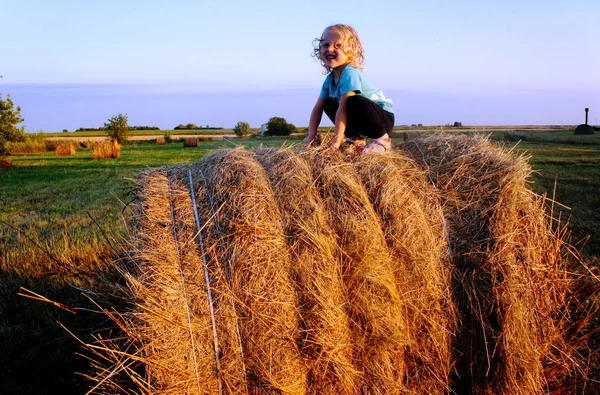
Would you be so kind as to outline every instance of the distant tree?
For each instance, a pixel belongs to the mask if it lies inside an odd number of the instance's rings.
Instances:
[[[0,93],[0,157],[6,156],[10,154],[7,144],[9,142],[17,142],[25,140],[24,127],[18,127],[16,126],[24,121],[20,114],[21,109],[19,106],[15,107],[14,104],[9,95],[7,95],[5,100],[2,99],[2,95]]]
[[[121,144],[125,143],[128,138],[129,129],[128,122],[128,115],[119,113],[120,114],[115,115],[108,119],[108,122],[104,124],[104,129],[106,129],[107,136],[110,141],[115,141]]]
[[[233,129],[236,135],[240,137],[247,136],[250,134],[250,127],[248,123],[241,121],[237,123]]]
[[[462,122],[455,121],[453,125],[453,127],[462,127]]]
[[[296,129],[295,125],[287,122],[284,118],[278,117],[271,117],[267,123],[266,132],[265,130],[265,135],[270,136],[286,136],[291,134]]]
[[[186,129],[198,129],[198,126],[196,124],[192,123],[188,123],[186,126]]]
[[[164,134],[164,136],[166,143],[171,143],[172,141],[172,135],[171,131],[165,131]]]

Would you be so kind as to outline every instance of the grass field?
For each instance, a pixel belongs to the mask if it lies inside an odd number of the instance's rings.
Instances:
[[[181,130],[138,130],[130,131],[128,135],[133,136],[162,135],[168,133],[175,135],[221,135],[234,134],[233,129],[199,129],[197,130],[183,129]],[[85,137],[106,136],[105,131],[75,131],[73,132],[61,132],[43,133],[44,137],[52,138],[57,137],[65,138],[76,137]],[[260,131],[260,129],[254,129],[252,130]]]
[[[198,160],[211,150],[240,144],[246,146],[280,146],[286,142],[281,138],[202,142],[198,148],[182,148],[182,142],[160,146],[150,143],[129,144],[122,147],[120,159],[92,160],[91,149],[78,149],[74,156],[59,157],[52,152],[13,156],[14,168],[0,168],[0,351],[0,386],[2,393],[17,394],[84,393],[86,382],[73,372],[86,370],[87,362],[73,353],[78,349],[77,342],[56,323],[62,323],[85,341],[93,330],[101,330],[106,325],[104,316],[93,312],[94,308],[83,289],[94,289],[98,276],[115,276],[112,262],[115,251],[120,251],[127,241],[127,220],[132,216],[128,204],[132,200],[136,174],[147,168]],[[492,136],[498,143],[514,148],[515,152],[531,155],[530,163],[536,172],[532,180],[532,189],[539,193],[556,194],[556,200],[572,209],[562,211],[563,219],[571,215],[570,221],[575,241],[592,235],[583,252],[593,261],[600,255],[600,215],[597,209],[600,204],[600,136],[575,136],[568,132],[515,131],[511,137],[499,132]],[[47,304],[18,296],[21,286],[63,303],[83,308],[74,314]],[[299,144],[299,138],[287,141]]]

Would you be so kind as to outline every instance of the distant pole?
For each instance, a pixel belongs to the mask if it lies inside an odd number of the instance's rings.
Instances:
[[[588,122],[588,114],[589,108],[585,108],[585,123],[587,126]]]

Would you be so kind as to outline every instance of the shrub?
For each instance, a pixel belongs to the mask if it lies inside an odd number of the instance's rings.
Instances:
[[[284,118],[278,117],[273,117],[268,120],[265,135],[270,136],[286,136],[291,134],[296,129],[294,125],[287,122]]]
[[[172,132],[170,131],[165,131],[164,135],[163,136],[165,140],[166,143],[171,143],[173,141],[172,136]]]
[[[185,125],[181,124],[180,124],[173,129],[176,130],[189,130],[202,129],[202,126],[199,126],[193,123],[189,123]]]
[[[25,121],[20,114],[21,110],[19,106],[15,107],[9,95],[7,95],[6,100],[3,100],[0,94],[0,158],[10,154],[8,142],[21,142],[25,140],[24,128],[15,126]]]
[[[186,137],[184,140],[184,147],[198,147],[198,138],[196,137]]]
[[[74,144],[68,142],[66,143],[57,143],[55,151],[57,156],[67,156],[74,155],[76,151],[75,148]]]
[[[113,141],[106,142],[94,143],[92,147],[92,154],[94,159],[115,158],[119,158],[120,154],[120,147],[121,147],[119,143],[113,140]]]
[[[77,129],[76,128],[76,132],[85,131],[105,131],[105,128],[85,128],[81,127]]]
[[[128,122],[128,118],[127,114],[120,114],[115,115],[108,119],[108,122],[104,124],[104,129],[106,129],[107,136],[110,141],[115,141],[119,144],[123,144],[127,141],[129,129]]]
[[[248,123],[241,121],[237,123],[233,129],[235,133],[238,137],[242,137],[247,136],[250,134],[250,127]]]

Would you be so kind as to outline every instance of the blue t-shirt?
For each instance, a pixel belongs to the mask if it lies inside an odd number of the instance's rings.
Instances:
[[[334,85],[334,73],[330,72],[327,76],[323,84],[319,97],[323,99],[333,98],[339,103],[343,95],[353,90],[357,94],[367,98],[380,105],[383,110],[393,113],[393,105],[392,100],[385,97],[382,91],[377,88],[369,81],[361,70],[348,64],[342,71],[339,82]]]

